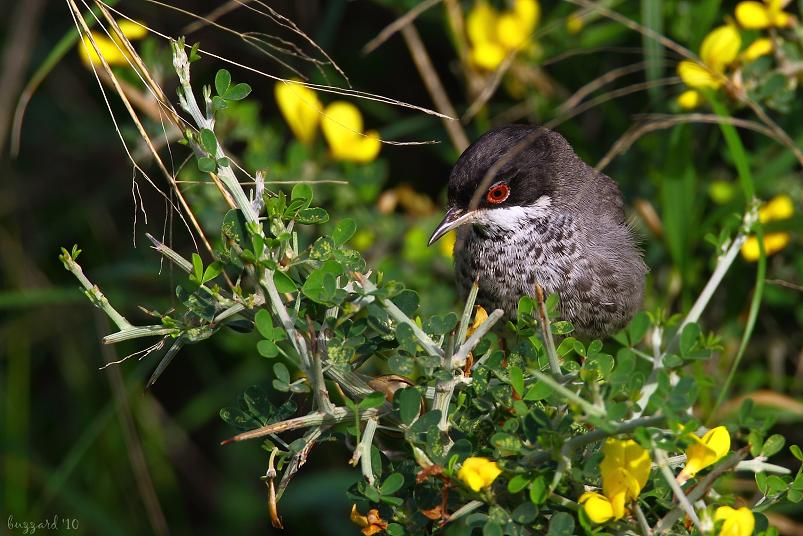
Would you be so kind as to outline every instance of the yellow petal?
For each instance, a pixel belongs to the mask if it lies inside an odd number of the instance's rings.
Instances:
[[[741,38],[737,29],[731,25],[725,25],[717,28],[710,32],[703,40],[700,51],[700,56],[703,62],[716,71],[723,72],[726,65],[734,61],[738,54],[741,44]]]
[[[513,13],[524,29],[529,35],[538,24],[540,17],[540,4],[535,0],[515,0],[514,2]]]
[[[495,70],[502,62],[506,56],[505,50],[500,44],[488,41],[477,45],[471,50],[471,59],[473,64],[477,67],[484,70],[491,71]]]
[[[147,27],[137,22],[125,19],[118,21],[118,26],[125,37],[130,40],[138,40],[144,38],[148,33]]]
[[[695,88],[709,88],[716,89],[720,87],[724,81],[724,77],[718,73],[714,72],[710,69],[692,61],[685,60],[680,62],[677,69],[678,74],[683,81],[688,87]]]
[[[690,110],[696,108],[700,105],[701,101],[701,95],[698,91],[694,90],[686,90],[677,97],[677,102],[680,107],[685,110]]]
[[[280,111],[296,137],[303,143],[311,143],[314,138],[322,107],[315,91],[295,82],[280,82],[275,85],[275,97]]]
[[[785,194],[782,194],[775,197],[764,205],[759,211],[759,218],[762,223],[766,223],[770,221],[788,219],[794,214],[794,205],[791,197]]]
[[[773,43],[771,39],[767,38],[759,38],[752,43],[742,52],[741,57],[742,61],[749,62],[754,60],[762,56],[769,54],[773,51]]]
[[[504,48],[508,50],[514,50],[519,48],[529,39],[530,31],[513,13],[505,13],[498,18],[496,26],[496,30],[497,42]]]
[[[477,492],[484,488],[489,487],[502,471],[495,462],[483,457],[469,457],[463,463],[458,473],[458,478],[468,485],[473,491]]]
[[[479,0],[467,15],[466,22],[466,29],[469,39],[474,46],[484,43],[491,42],[495,39],[495,35],[497,15],[496,11],[484,0]]]
[[[628,486],[634,493],[633,498],[635,498],[646,483],[650,474],[651,463],[648,452],[632,440],[621,440],[609,438],[603,446],[603,459],[600,465],[600,470],[603,480],[603,488],[605,488],[606,479],[610,478],[612,483],[622,477],[616,472],[621,469],[627,472],[636,484],[636,486]],[[606,491],[606,495],[610,497]]]
[[[701,438],[693,434],[691,436],[694,441],[686,450],[687,462],[681,474],[684,477],[692,477],[701,470],[715,463],[725,456],[730,451],[730,436],[727,428],[723,426],[719,426],[710,430]]]
[[[766,255],[769,256],[782,250],[790,243],[790,234],[783,232],[771,233],[764,236],[764,243]],[[756,262],[760,257],[758,239],[754,236],[750,236],[743,245],[741,249],[741,253],[744,259],[750,262]]]
[[[477,304],[474,319],[472,325],[468,328],[467,333],[467,337],[470,337],[479,326],[487,320],[488,314],[486,310],[481,306]]]
[[[749,508],[745,507],[734,509],[728,506],[718,507],[715,513],[715,521],[724,521],[717,536],[751,536],[755,527],[755,519],[753,514]]]
[[[792,16],[785,12],[781,11],[773,15],[772,22],[773,26],[778,27],[786,27],[791,25],[792,21]]]
[[[99,52],[110,66],[121,65],[127,65],[126,57],[113,41],[98,33],[92,32],[92,40],[88,36],[83,36],[81,41],[78,45],[79,54],[84,64],[89,68],[93,65],[101,65],[102,63],[99,56],[92,43],[93,40]]]
[[[322,130],[330,148],[332,157],[337,160],[364,163],[374,160],[380,151],[381,143],[378,132],[374,131],[362,132],[363,124],[362,116],[358,108],[349,102],[337,101],[326,107],[322,121]]]
[[[578,501],[583,507],[590,520],[597,524],[605,523],[614,517],[613,509],[609,500],[601,494],[592,492],[586,492],[580,497]]]
[[[743,1],[736,5],[735,14],[737,20],[742,27],[748,29],[761,29],[769,27],[771,23],[768,10],[762,3],[755,1]]]
[[[580,16],[578,11],[577,13],[576,11],[569,14],[566,20],[566,26],[567,30],[570,34],[574,35],[580,32],[583,28],[585,24],[584,18]]]

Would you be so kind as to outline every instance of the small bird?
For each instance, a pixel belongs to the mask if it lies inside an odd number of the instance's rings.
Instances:
[[[523,125],[509,125],[489,131],[465,150],[456,163],[449,178],[447,213],[429,239],[429,246],[451,230],[459,228],[455,251],[455,269],[458,288],[464,299],[475,280],[479,287],[477,303],[489,310],[504,309],[507,318],[515,318],[520,297],[525,295],[535,296],[536,285],[560,297],[559,313],[574,326],[574,336],[585,339],[605,337],[622,328],[641,306],[647,269],[630,227],[625,220],[622,196],[615,181],[583,162],[561,135],[546,128]]]

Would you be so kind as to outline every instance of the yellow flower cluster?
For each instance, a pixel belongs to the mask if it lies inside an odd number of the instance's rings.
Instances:
[[[755,519],[751,510],[745,506],[738,509],[734,509],[728,506],[723,506],[718,508],[715,512],[714,518],[716,522],[723,521],[718,536],[752,536],[755,526]]]
[[[469,457],[463,463],[457,474],[458,478],[468,485],[473,491],[478,492],[482,489],[489,487],[493,482],[502,472],[497,463],[484,457]]]
[[[726,427],[720,426],[710,430],[701,437],[691,434],[692,444],[687,448],[686,453],[687,460],[683,469],[677,478],[680,483],[682,483],[693,477],[701,470],[715,463],[724,457],[729,452],[731,441],[729,433]]]
[[[763,223],[788,219],[792,217],[794,213],[794,205],[791,197],[785,194],[782,194],[775,197],[764,205],[759,211],[759,220]],[[790,234],[787,232],[775,232],[764,235],[764,243],[765,251],[768,256],[777,253],[786,247],[790,241]],[[757,261],[760,255],[758,239],[754,236],[750,236],[741,248],[741,253],[744,259],[753,262]]]
[[[678,74],[689,89],[680,94],[677,99],[678,105],[684,109],[693,109],[701,104],[702,96],[697,90],[702,88],[717,89],[727,81],[726,69],[735,62],[748,63],[773,51],[773,41],[767,37],[760,37],[754,41],[743,51],[739,53],[742,44],[741,35],[735,26],[728,24],[714,29],[703,40],[699,53],[701,62],[685,60],[678,65]],[[757,29],[780,28],[789,26],[794,22],[794,18],[783,10],[784,0],[764,0],[763,2],[751,1],[743,1],[736,5],[735,17],[741,27],[747,29]]]
[[[280,111],[297,139],[303,143],[308,144],[314,140],[319,124],[330,149],[332,157],[337,160],[364,163],[372,161],[377,157],[381,147],[381,142],[378,132],[374,130],[363,132],[363,118],[358,108],[349,102],[335,101],[324,108],[315,91],[297,82],[278,82],[275,87],[275,97]]]
[[[590,520],[595,523],[604,523],[613,519],[619,519],[624,516],[626,504],[636,499],[647,482],[651,468],[651,461],[648,452],[632,440],[621,440],[609,438],[602,448],[604,456],[600,468],[602,479],[602,494],[593,492],[585,492],[579,500]]]
[[[100,33],[92,31],[91,37],[84,35],[78,45],[78,51],[83,63],[88,68],[102,64],[98,51],[110,66],[121,66],[128,65],[129,58],[124,46],[119,40],[115,32],[110,31],[111,39]],[[145,37],[149,31],[142,25],[128,20],[120,20],[116,22],[124,36],[130,41],[139,40]],[[93,40],[97,47],[98,52],[93,45]]]
[[[377,509],[371,509],[366,515],[362,515],[357,509],[356,503],[354,504],[351,511],[350,520],[355,524],[361,528],[361,533],[365,536],[371,536],[386,531],[388,527],[388,522],[381,517]]]
[[[494,70],[500,65],[507,55],[522,49],[528,44],[531,35],[538,23],[540,16],[540,6],[537,0],[513,0],[512,9],[500,12],[496,10],[485,0],[478,0],[467,16],[466,25],[467,34],[471,44],[470,57],[471,62],[479,69],[490,71]]]

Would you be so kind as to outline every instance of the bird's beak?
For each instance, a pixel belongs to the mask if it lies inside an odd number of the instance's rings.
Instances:
[[[474,213],[473,211],[466,211],[457,207],[452,207],[447,212],[443,219],[435,229],[428,242],[428,246],[430,246],[448,232],[472,220]]]

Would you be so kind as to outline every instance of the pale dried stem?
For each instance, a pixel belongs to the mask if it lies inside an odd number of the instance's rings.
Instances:
[[[434,103],[437,110],[446,116],[456,117],[457,113],[448,97],[417,30],[412,23],[404,26],[400,30],[422,79]],[[469,145],[469,141],[459,121],[442,118],[442,122],[452,142],[458,153],[462,153]]]

